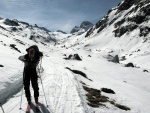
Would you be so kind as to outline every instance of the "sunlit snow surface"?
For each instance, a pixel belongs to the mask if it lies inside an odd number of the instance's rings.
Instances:
[[[24,113],[27,104],[24,92],[23,93],[22,110],[19,110],[20,106],[21,96],[22,79],[23,68],[24,64],[18,60],[18,56],[25,54],[25,50],[29,45],[22,45],[18,43],[13,40],[14,37],[26,43],[31,45],[36,44],[38,45],[40,49],[44,54],[42,64],[44,71],[41,76],[42,78],[48,105],[47,109],[44,96],[42,89],[41,82],[39,81],[40,92],[40,96],[39,100],[41,107],[41,111],[46,112],[45,110],[48,109],[50,113],[52,112],[55,113],[93,113],[94,111],[98,113],[102,112],[107,113],[141,113],[146,113],[150,111],[148,104],[150,99],[150,83],[149,85],[150,78],[149,73],[144,73],[142,68],[127,68],[120,64],[116,64],[108,61],[105,57],[108,53],[104,51],[102,52],[88,51],[82,48],[78,50],[75,48],[64,49],[59,46],[57,48],[51,45],[47,46],[43,46],[42,44],[38,44],[28,39],[17,36],[6,37],[2,35],[0,37],[1,44],[0,42],[0,55],[1,59],[0,63],[5,67],[0,67],[0,78],[1,100],[3,100],[3,95],[6,99],[5,95],[9,93],[9,97],[3,107],[6,113]],[[85,95],[86,93],[83,89],[80,80],[87,84],[91,87],[98,89],[105,87],[113,89],[116,93],[115,95],[103,94],[113,99],[118,103],[125,105],[131,108],[131,111],[124,111],[117,108],[113,106],[108,104],[109,108],[92,108],[87,105]],[[78,53],[82,57],[83,61],[67,60],[69,61],[64,60],[63,54],[68,54]],[[93,82],[87,80],[79,75],[74,74],[68,70],[64,67],[68,67],[82,71],[87,74],[88,78],[92,79]],[[16,44],[16,47],[22,52],[20,53],[10,48],[8,44]],[[141,59],[139,62],[147,63],[148,57],[143,58],[139,56]],[[150,68],[146,65],[142,65],[144,66],[148,69]],[[34,112],[34,108],[30,111]],[[89,54],[93,57],[88,57]],[[5,42],[6,46],[3,46]],[[34,104],[34,98],[33,101]]]
[[[6,113],[24,113],[26,108],[27,102],[25,97],[24,90],[23,91],[21,110],[19,110],[20,106],[22,89],[23,87],[22,78],[23,80],[23,71],[24,63],[18,60],[18,56],[26,54],[26,48],[34,44],[38,45],[39,49],[43,52],[44,56],[42,60],[42,66],[45,70],[40,74],[42,79],[45,93],[47,101],[48,106],[47,108],[41,82],[39,79],[40,94],[39,99],[40,104],[40,109],[42,113],[149,113],[150,111],[149,103],[150,97],[150,74],[147,72],[143,72],[145,69],[150,72],[150,46],[149,39],[147,42],[143,43],[144,38],[148,38],[150,36],[144,37],[139,37],[139,31],[140,30],[136,29],[130,33],[126,34],[119,38],[114,37],[113,31],[114,29],[113,25],[108,27],[98,34],[96,29],[90,37],[85,38],[85,33],[78,36],[74,35],[57,33],[57,32],[52,33],[48,33],[38,28],[26,28],[22,23],[19,27],[23,28],[23,31],[10,32],[10,26],[4,25],[3,22],[5,20],[0,20],[0,25],[6,28],[8,30],[4,30],[1,26],[0,31],[0,65],[3,65],[5,67],[0,67],[0,100],[3,104],[3,107]],[[131,110],[127,111],[122,110],[114,106],[109,103],[103,103],[108,107],[91,108],[87,103],[86,91],[82,87],[81,81],[85,83],[89,87],[97,89],[105,88],[109,88],[115,91],[116,94],[109,94],[102,92],[102,94],[108,97],[112,100],[115,100],[116,103],[128,106]],[[126,60],[122,61],[118,64],[108,61],[109,54],[113,56],[118,55],[120,60],[124,55],[126,58]],[[82,60],[83,61],[71,60],[65,60],[64,57],[78,53]],[[66,69],[66,67],[84,72],[91,81],[85,78]],[[43,36],[35,41],[29,39],[33,31],[37,34]],[[123,66],[128,63],[131,62],[137,67],[133,68]],[[15,44],[18,49],[21,53],[11,48],[9,44]],[[55,37],[49,39],[51,41],[46,43],[45,38],[50,35]],[[110,13],[110,18],[113,18],[113,16],[116,10],[115,10]],[[31,87],[32,93],[32,101],[34,105],[33,91]],[[35,112],[34,106],[32,106],[31,113]],[[24,43],[24,45],[15,40],[18,39]],[[122,14],[123,15],[128,12],[128,10]],[[52,40],[54,38],[57,40]],[[2,113],[1,108],[0,113]],[[46,45],[42,44],[45,43]]]

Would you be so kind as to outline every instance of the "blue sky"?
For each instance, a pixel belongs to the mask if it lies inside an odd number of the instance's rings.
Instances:
[[[32,25],[37,24],[38,26],[45,27],[52,31],[61,30],[65,31],[66,32],[70,32],[73,27],[77,25],[79,26],[84,20],[89,21],[93,23],[94,24],[99,20],[106,14],[108,10],[114,7],[123,0],[0,0],[0,9],[1,9],[0,13],[0,17],[14,19],[27,22]]]

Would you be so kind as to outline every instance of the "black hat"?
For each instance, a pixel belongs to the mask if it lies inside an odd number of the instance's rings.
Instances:
[[[26,49],[26,50],[29,55],[29,51],[32,47],[34,49],[36,54],[40,56],[43,56],[43,53],[39,51],[39,49],[37,45],[34,45],[30,46],[30,47]]]

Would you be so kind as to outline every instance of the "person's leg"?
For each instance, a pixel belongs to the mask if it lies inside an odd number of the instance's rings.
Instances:
[[[34,94],[35,102],[38,103],[39,91],[38,83],[38,79],[36,71],[36,69],[33,73],[32,71],[32,75],[31,80],[32,86],[34,90]]]
[[[30,105],[31,100],[30,87],[30,76],[27,71],[28,70],[25,70],[23,82],[24,84],[25,94],[28,102]]]

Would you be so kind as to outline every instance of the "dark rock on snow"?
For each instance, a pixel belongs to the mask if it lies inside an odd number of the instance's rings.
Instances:
[[[83,77],[87,78],[87,75],[81,71],[77,70],[73,70],[67,67],[65,68],[67,69],[73,72],[73,73],[82,75]]]
[[[105,88],[101,88],[101,92],[102,91],[106,93],[116,94],[115,93],[112,89]]]
[[[126,106],[115,103],[115,100],[111,100],[111,99],[101,94],[101,91],[97,89],[86,87],[88,86],[83,85],[83,89],[87,92],[86,95],[88,103],[87,104],[92,107],[97,108],[102,106],[107,108],[108,107],[104,104],[102,104],[106,102],[111,104],[120,109],[128,111],[126,110],[130,110],[130,108]],[[110,91],[108,92],[113,92],[113,93],[115,92],[110,89],[104,88]]]
[[[8,31],[7,29],[2,26],[0,26],[0,30],[1,29]]]
[[[104,106],[107,107],[103,104],[99,102],[107,102],[108,101],[108,97],[103,96],[101,95],[101,91],[97,89],[86,87],[88,86],[83,86],[83,89],[88,92],[86,95],[89,107],[90,106],[96,108],[100,106]]]
[[[12,27],[11,30],[15,32],[16,30],[17,32],[17,28],[16,27]]]
[[[134,3],[134,0],[123,0],[125,1],[121,4],[120,5],[118,8],[118,11],[115,13],[117,14],[122,11],[125,10],[129,9]]]
[[[82,61],[80,60],[82,60],[78,54],[74,54],[74,59]]]
[[[86,74],[81,71],[77,70],[73,70],[68,67],[65,68],[67,69],[73,72],[73,73],[78,74],[91,81],[92,81],[92,80],[88,78]]]
[[[129,63],[124,66],[126,67],[136,67],[132,64],[134,63]]]
[[[141,27],[140,30],[140,36],[144,36],[145,37],[149,34],[150,30],[150,27],[146,26],[145,27]]]
[[[109,59],[107,60],[115,63],[119,63],[119,58],[117,54],[114,58],[112,55],[108,54],[109,55],[105,58]]]
[[[125,19],[123,19],[119,21],[114,24],[115,29],[116,28],[123,24],[125,21]]]
[[[18,21],[16,20],[5,19],[4,24],[12,26],[19,26]]]
[[[5,67],[2,65],[0,65],[0,67]]]
[[[14,44],[10,44],[10,48],[11,46],[12,48],[20,53],[22,52],[17,48],[16,49],[16,45]]]
[[[126,111],[130,110],[130,108],[126,106],[118,104],[114,104],[115,106],[121,109]]]
[[[14,40],[23,45],[24,45],[26,44],[22,41],[18,39],[13,38],[15,39]]]
[[[120,37],[125,34],[125,33],[130,32],[137,28],[138,26],[134,24],[129,24],[131,25],[128,25],[120,27],[113,31],[115,33],[115,37]]]
[[[112,62],[119,63],[119,58],[117,54],[113,59]]]
[[[88,30],[85,36],[86,37],[90,36],[93,32],[95,30],[92,28],[89,30]]]
[[[63,59],[70,60],[70,59],[77,60],[82,61],[82,60],[78,54],[71,55],[71,54],[67,57],[69,58],[65,58]]]
[[[122,61],[126,60],[126,57],[124,56],[122,56],[120,60]]]
[[[143,72],[148,72],[149,74],[149,71],[147,70],[143,70]]]

